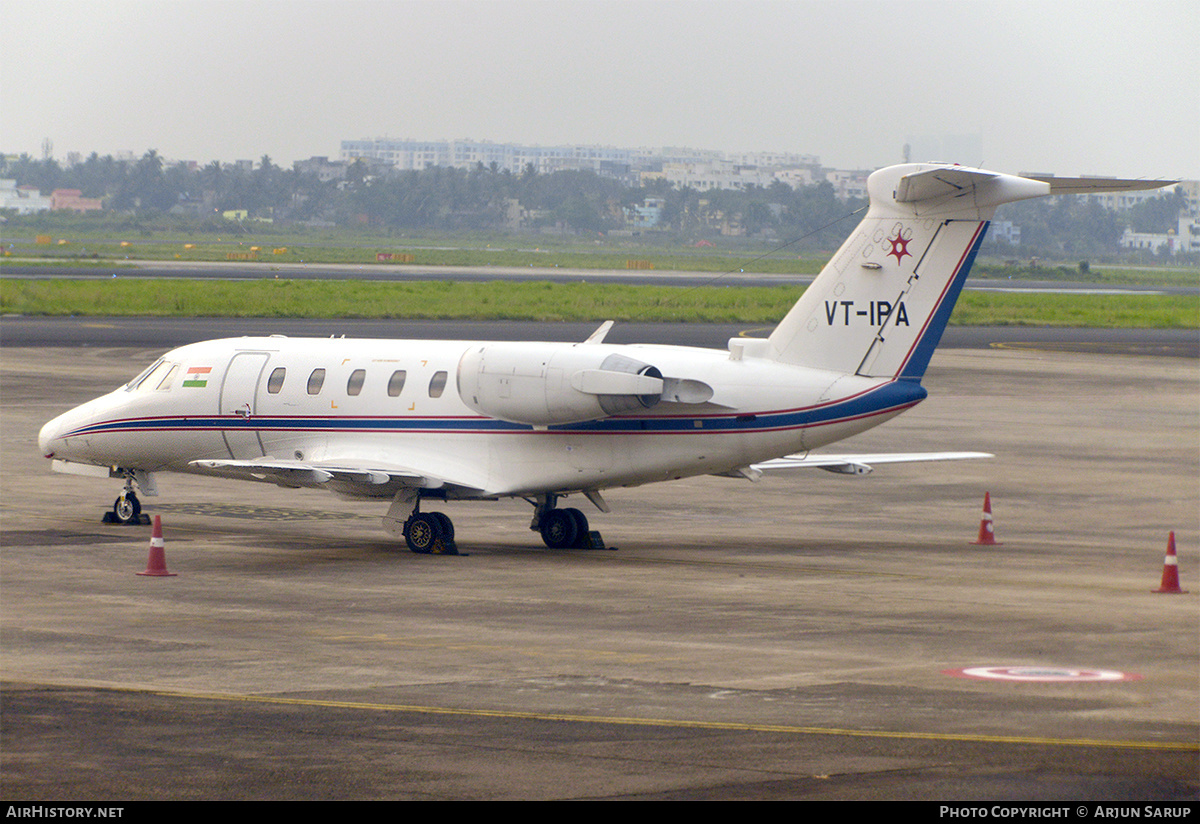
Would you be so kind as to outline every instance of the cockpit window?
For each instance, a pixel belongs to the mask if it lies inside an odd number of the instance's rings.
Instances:
[[[159,391],[166,391],[170,389],[179,370],[179,363],[171,363],[169,369],[156,386],[155,389]]]
[[[164,359],[160,359],[148,367],[127,383],[124,387],[125,391],[132,391],[138,388],[146,379],[153,372],[164,362]]]
[[[178,370],[179,364],[160,359],[150,368],[145,371],[127,385],[126,390],[131,391],[164,390],[169,389],[175,374]]]

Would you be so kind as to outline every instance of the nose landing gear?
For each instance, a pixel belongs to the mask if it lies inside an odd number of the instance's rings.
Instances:
[[[142,514],[140,501],[135,493],[132,479],[127,479],[125,488],[115,501],[110,511],[106,512],[102,519],[102,523],[107,523],[127,525],[148,525],[150,521],[149,516]]]

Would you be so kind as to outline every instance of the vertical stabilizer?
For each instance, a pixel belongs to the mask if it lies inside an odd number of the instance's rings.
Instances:
[[[1008,202],[1047,195],[1051,188],[1044,182],[957,166],[911,164],[878,170],[868,180],[870,206],[867,215],[769,338],[769,356],[781,362],[862,376],[920,379],[942,334],[996,206]]]

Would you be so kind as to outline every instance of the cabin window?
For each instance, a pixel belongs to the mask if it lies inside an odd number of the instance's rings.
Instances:
[[[362,389],[365,378],[365,369],[358,369],[353,371],[349,377],[347,384],[347,394],[351,396],[356,396],[360,394]]]
[[[429,385],[429,396],[432,398],[438,398],[442,396],[447,382],[448,375],[446,371],[437,371],[433,376]]]
[[[309,377],[307,385],[307,390],[308,394],[313,395],[319,394],[322,388],[326,371],[323,367],[313,370]]]
[[[269,377],[267,384],[267,391],[271,394],[278,394],[282,389],[286,373],[286,368],[281,366],[274,369]]]
[[[179,370],[179,363],[173,363],[165,375],[155,388],[159,391],[165,391],[170,389],[175,377]]]
[[[389,396],[394,397],[398,397],[402,392],[406,379],[406,370],[398,370],[393,372],[389,380],[387,390]]]

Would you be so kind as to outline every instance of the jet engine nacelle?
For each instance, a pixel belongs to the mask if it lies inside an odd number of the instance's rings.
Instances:
[[[653,407],[663,398],[664,378],[657,368],[620,353],[619,347],[591,344],[540,343],[512,342],[475,345],[460,358],[457,378],[460,397],[472,409],[482,414],[507,421],[538,426],[577,423]]]

